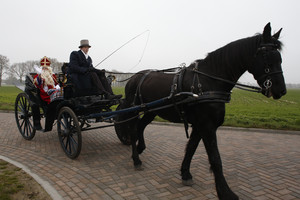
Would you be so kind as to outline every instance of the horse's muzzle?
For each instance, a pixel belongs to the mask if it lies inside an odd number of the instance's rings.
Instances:
[[[262,88],[262,94],[269,98],[272,97],[274,98],[272,99],[279,99],[286,94],[286,89],[284,89],[280,92],[274,92],[273,90],[273,93],[271,88],[265,89],[267,88]]]
[[[272,97],[273,95],[273,99],[279,99],[287,93],[285,89],[283,90],[278,94],[273,94]]]

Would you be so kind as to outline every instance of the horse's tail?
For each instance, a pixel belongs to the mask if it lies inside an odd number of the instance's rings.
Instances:
[[[126,113],[124,114],[120,114],[115,117],[115,125],[114,125],[116,133],[121,142],[126,145],[130,145],[131,143],[131,137],[130,132],[133,131],[134,121],[136,113]],[[124,101],[121,101],[116,110],[119,110],[124,109],[130,107],[130,105],[126,100],[122,100]]]

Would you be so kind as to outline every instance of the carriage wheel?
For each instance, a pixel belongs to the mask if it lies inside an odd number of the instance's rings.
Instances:
[[[78,157],[80,153],[81,149],[82,143],[81,129],[79,125],[78,119],[73,111],[73,110],[68,107],[64,107],[60,109],[57,120],[57,128],[59,140],[64,151],[69,158],[74,159]]]
[[[18,129],[19,129],[19,131],[23,137],[23,138],[27,140],[31,140],[35,135],[36,129],[34,128],[33,121],[33,116],[32,109],[29,97],[28,96],[26,93],[19,93],[17,97],[15,103],[15,117]]]
[[[121,142],[122,144],[127,145],[131,145],[131,143],[130,136],[128,131],[130,131],[126,128],[126,124],[119,123],[117,122],[122,122],[120,121],[127,119],[121,116],[122,115],[118,115],[114,118],[115,120],[115,124],[114,124],[116,135],[117,133],[117,136]],[[116,110],[120,110],[121,108],[120,104],[116,109]]]

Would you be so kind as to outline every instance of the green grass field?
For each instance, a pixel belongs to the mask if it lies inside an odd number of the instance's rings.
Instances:
[[[275,100],[271,98],[267,98],[261,94],[253,93],[236,89],[232,92],[232,99],[230,103],[226,104],[226,112],[225,121],[224,125],[231,126],[247,127],[258,128],[263,128],[291,130],[300,130],[300,89],[292,89],[288,90],[287,94],[279,100]]]
[[[261,94],[244,91],[237,89],[233,89],[232,98],[230,103],[226,104],[226,113],[224,125],[227,126],[243,127],[272,129],[293,130],[300,130],[300,89],[292,89],[288,90],[287,94],[279,100],[274,100],[271,98],[267,98]],[[0,89],[0,110],[13,110],[16,96],[22,91],[17,88],[12,86],[2,86]],[[124,88],[113,88],[115,94],[124,94]],[[163,121],[162,119],[156,117],[156,120]]]
[[[15,100],[17,95],[21,92],[22,92],[21,90],[14,86],[3,86],[1,87],[0,88],[0,110],[13,110],[14,108]]]

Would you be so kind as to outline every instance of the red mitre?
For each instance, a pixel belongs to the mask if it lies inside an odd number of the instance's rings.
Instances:
[[[41,59],[40,64],[42,67],[50,67],[51,62],[50,59],[45,56]]]

